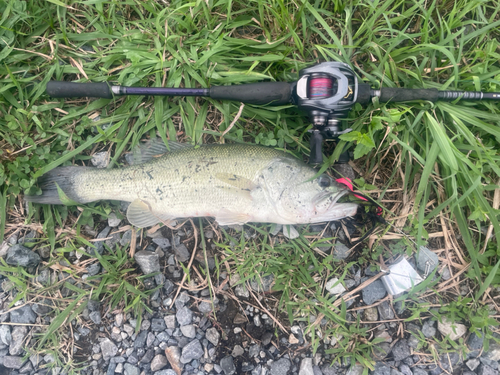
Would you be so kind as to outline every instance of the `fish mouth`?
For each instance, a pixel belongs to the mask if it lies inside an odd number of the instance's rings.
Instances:
[[[341,190],[336,192],[329,192],[327,191],[319,193],[313,200],[315,208],[316,207],[327,199],[331,199],[330,203],[325,208],[320,211],[316,210],[317,214],[311,219],[311,223],[318,222],[322,222],[339,220],[346,217],[350,217],[355,215],[357,211],[358,205],[354,203],[345,202],[339,202],[340,199],[350,192],[346,190]]]
[[[341,198],[347,194],[350,193],[346,190],[343,189],[335,192],[327,191],[323,191],[317,194],[313,199],[313,203],[315,207],[316,207],[326,200],[331,198],[331,201],[329,205],[325,210],[325,211],[329,211],[339,200]]]

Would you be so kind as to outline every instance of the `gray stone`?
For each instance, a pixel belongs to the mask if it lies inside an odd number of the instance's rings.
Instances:
[[[160,354],[159,354],[155,356],[151,362],[151,371],[158,371],[164,368],[168,363],[167,358],[164,356]]]
[[[474,359],[470,359],[470,360],[466,362],[467,367],[472,371],[473,371],[479,366],[480,362],[480,360],[476,358]]]
[[[387,293],[382,281],[376,280],[370,284],[363,289],[362,290],[362,296],[363,300],[366,305],[370,305],[379,300],[383,298]]]
[[[471,334],[467,342],[468,345],[471,350],[480,350],[483,346],[483,340],[484,335],[481,336],[483,337],[479,337],[475,332]]]
[[[102,255],[104,248],[104,242],[106,241],[98,241],[93,243],[93,246],[91,246],[87,247],[87,253],[92,256],[96,256],[95,255],[96,252]],[[107,226],[97,235],[97,239],[103,239],[107,237],[111,229],[111,227]]]
[[[437,331],[436,332],[436,328],[434,328],[435,322],[431,320],[426,320],[423,325],[422,328],[422,332],[425,337],[428,338],[434,337]]]
[[[325,288],[330,294],[334,295],[338,295],[346,291],[346,289],[339,280],[338,278],[332,278],[326,283]]]
[[[334,245],[334,249],[333,254],[335,260],[341,260],[345,259],[349,256],[350,250],[347,246],[340,242],[336,242]]]
[[[233,358],[232,356],[225,356],[220,362],[220,366],[225,375],[231,375],[236,373],[236,369],[234,365]]]
[[[364,319],[367,321],[374,322],[378,321],[378,312],[376,307],[371,307],[373,308],[369,308],[365,309],[364,314]]]
[[[182,348],[182,354],[180,359],[181,363],[185,364],[190,362],[194,359],[198,359],[202,357],[204,353],[204,351],[200,342],[197,338]]]
[[[145,250],[137,252],[134,256],[135,261],[136,261],[145,275],[161,271],[160,270],[159,256],[157,253]]]
[[[105,168],[108,166],[109,162],[109,155],[107,151],[101,151],[103,152],[98,152],[93,155],[92,154],[91,163],[97,168]]]
[[[108,217],[108,225],[111,227],[117,227],[121,223],[121,219],[118,218],[115,213],[110,213]]]
[[[300,366],[299,373],[299,375],[314,375],[313,365],[312,362],[312,358],[307,358],[302,359]]]
[[[124,375],[140,375],[140,369],[137,367],[129,363],[125,363],[124,366]]]
[[[244,353],[244,349],[239,345],[235,345],[235,347],[233,349],[232,355],[233,357],[237,357],[243,355]]]
[[[147,338],[148,331],[144,330],[137,335],[137,336],[134,342],[134,348],[138,349],[143,348],[144,348]]]
[[[494,361],[499,361],[500,359],[500,344],[492,340],[490,342],[489,349],[487,353],[483,353],[482,357],[489,360]]]
[[[269,292],[271,289],[274,282],[274,276],[275,275],[272,274],[258,278],[255,278],[250,280],[250,285],[253,290],[260,293],[263,292]]]
[[[401,361],[411,355],[410,349],[409,347],[406,339],[401,339],[393,346],[392,351],[393,356],[395,361]]]
[[[201,302],[198,306],[198,309],[201,313],[206,314],[210,313],[213,309],[212,303],[204,301],[205,302]]]
[[[180,327],[180,329],[183,335],[188,338],[195,338],[196,336],[196,331],[195,327],[191,324],[187,324],[189,325],[184,325]]]
[[[154,373],[154,375],[177,375],[177,374],[174,370],[170,369],[166,369],[168,370],[162,370]]]
[[[101,270],[101,266],[97,263],[95,263],[90,265],[86,268],[86,269],[89,275],[89,276],[93,276],[97,275],[100,271]]]
[[[256,344],[253,344],[249,349],[249,354],[250,358],[253,358],[258,356],[260,352],[260,345]]]
[[[118,352],[118,348],[110,339],[106,338],[100,344],[101,352],[105,361],[115,356]]]
[[[39,255],[31,250],[21,245],[17,244],[8,249],[7,254],[5,260],[7,264],[15,266],[30,267],[35,267],[40,263],[41,259]]]
[[[167,278],[164,282],[164,283],[163,287],[166,294],[166,295],[170,294],[173,290],[174,289],[174,285],[172,281],[168,279]]]
[[[375,364],[375,368],[372,374],[373,375],[391,375],[391,368],[384,364],[380,362],[378,362]]]
[[[182,307],[184,308],[179,309],[176,314],[177,322],[178,322],[180,326],[191,324],[193,315],[192,311],[188,308],[186,307]]]
[[[154,243],[158,246],[163,250],[164,250],[168,249],[171,245],[169,240],[167,238],[159,237],[158,237],[153,239],[153,243]]]
[[[167,327],[164,319],[155,318],[151,320],[151,330],[155,332],[159,332],[164,331]]]
[[[130,244],[132,237],[132,230],[127,230],[123,235],[120,241],[120,245],[123,246]],[[136,238],[140,236],[140,231],[137,231],[136,234]]]
[[[270,366],[270,375],[287,375],[288,372],[291,366],[291,363],[289,359],[285,358],[282,358],[278,360],[273,362]]]
[[[491,367],[487,365],[483,364],[482,364],[479,366],[478,375],[498,375],[498,371],[495,370]]]
[[[33,311],[30,305],[25,305],[17,309],[10,311],[10,320],[12,323],[33,324],[36,322],[36,315]]]
[[[4,356],[3,359],[3,366],[7,368],[14,369],[20,369],[23,365],[25,362],[22,357],[14,356]]]
[[[175,315],[168,315],[164,317],[164,321],[168,329],[172,329],[172,330],[176,328],[176,322],[175,324],[176,319]]]
[[[424,370],[420,368],[416,367],[414,367],[413,370],[413,375],[428,375],[427,371]]]
[[[235,293],[238,297],[249,298],[250,294],[245,284],[240,284],[235,287]]]
[[[413,373],[410,368],[407,364],[401,364],[399,368],[400,372],[405,375],[413,375]]]
[[[5,345],[9,346],[11,343],[12,342],[11,329],[8,325],[0,325],[0,343],[2,343]]]
[[[175,246],[174,247],[174,251],[178,260],[181,262],[185,262],[189,260],[190,258],[190,253],[187,248],[184,244],[179,244]]]
[[[91,311],[89,315],[90,320],[96,324],[97,325],[101,324],[101,315],[100,311]]]
[[[392,308],[389,302],[388,301],[384,301],[379,305],[377,306],[381,321],[382,320],[391,320],[395,318],[395,316]]]
[[[209,328],[208,330],[207,328],[205,335],[206,339],[212,343],[216,348],[219,342],[220,336],[220,335],[216,328]]]
[[[458,323],[453,323],[443,316],[442,321],[438,321],[438,329],[443,336],[449,336],[450,339],[454,341],[463,336],[467,331],[467,329],[465,325]]]

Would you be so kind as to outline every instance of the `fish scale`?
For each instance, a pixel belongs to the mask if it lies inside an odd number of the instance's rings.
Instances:
[[[42,196],[27,196],[28,200],[44,203],[60,203],[59,198],[49,201],[50,187],[56,182],[69,198],[79,203],[101,200],[120,200],[132,202],[126,215],[133,225],[148,226],[160,221],[187,217],[214,216],[220,224],[230,224],[251,222],[273,222],[281,224],[307,223],[354,215],[357,205],[350,203],[335,203],[347,191],[333,183],[326,188],[319,186],[315,170],[301,161],[281,151],[256,145],[227,144],[223,145],[206,145],[198,147],[183,147],[159,157],[153,157],[141,164],[115,169],[98,169],[86,167],[67,167],[57,168],[42,178]],[[330,206],[337,210],[325,210]],[[178,144],[168,142],[173,146]]]

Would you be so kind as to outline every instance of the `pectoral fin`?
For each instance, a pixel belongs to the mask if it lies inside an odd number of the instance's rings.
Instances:
[[[224,209],[219,212],[215,218],[219,225],[227,225],[244,224],[250,221],[251,221],[252,217],[250,215],[242,213],[238,213],[231,211],[227,209]]]
[[[169,222],[174,218],[168,215],[162,214],[154,213],[149,203],[140,199],[135,199],[129,206],[127,212],[127,218],[130,223],[138,228],[142,228],[152,226],[160,222]]]

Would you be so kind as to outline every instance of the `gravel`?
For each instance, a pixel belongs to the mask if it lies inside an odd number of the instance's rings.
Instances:
[[[10,321],[13,323],[30,324],[34,324],[36,321],[37,316],[36,315],[33,311],[30,305],[25,305],[21,307],[11,311],[10,314]]]
[[[202,357],[204,353],[204,351],[200,342],[197,338],[185,346],[183,347],[181,356],[180,361],[185,364],[188,363],[194,359],[198,359]]]
[[[346,291],[346,289],[339,280],[338,278],[332,278],[326,283],[325,288],[330,294],[334,295],[338,295]]]
[[[362,289],[362,295],[363,301],[366,305],[370,305],[383,298],[386,296],[387,292],[381,280],[376,280],[370,284]]]
[[[140,267],[142,271],[145,275],[161,271],[160,270],[159,256],[157,253],[145,250],[137,252],[134,256],[135,260]]]
[[[178,322],[180,326],[191,324],[193,316],[193,314],[191,310],[187,307],[183,307],[177,311],[176,316],[177,322]]]
[[[312,358],[303,358],[300,365],[299,375],[314,375],[313,362]]]
[[[287,375],[289,368],[290,370],[291,364],[290,359],[282,358],[270,364],[270,375]]]
[[[40,263],[41,259],[39,255],[28,248],[18,244],[16,244],[8,249],[7,254],[5,260],[7,264],[15,266],[30,267],[36,267]]]
[[[408,343],[406,339],[401,339],[393,346],[392,351],[393,356],[395,361],[400,361],[405,359],[411,355],[410,349],[408,345]]]
[[[220,367],[224,373],[226,375],[231,375],[236,373],[236,369],[234,364],[233,357],[231,356],[225,356],[220,362]]]

